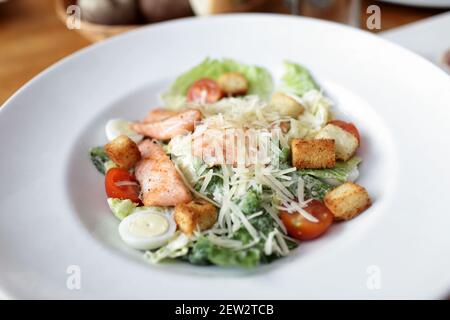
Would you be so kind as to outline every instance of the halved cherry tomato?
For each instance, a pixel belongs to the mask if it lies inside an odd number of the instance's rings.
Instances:
[[[219,101],[223,97],[223,93],[218,83],[212,79],[206,78],[198,80],[192,84],[188,91],[187,97],[188,101],[192,102],[207,103],[213,103]]]
[[[341,120],[333,120],[329,122],[329,124],[333,124],[339,127],[355,136],[357,138],[359,145],[360,143],[360,135],[359,131],[353,123],[349,123]]]
[[[289,213],[284,211],[280,211],[280,217],[287,230],[288,234],[294,238],[301,240],[310,240],[318,237],[328,230],[333,221],[333,215],[323,203],[317,200],[313,200],[303,209],[319,220],[317,222],[312,222],[303,217],[299,212]]]
[[[113,168],[108,170],[105,177],[105,187],[108,198],[116,198],[124,200],[128,199],[136,203],[140,203],[139,195],[140,191],[140,188],[134,176],[125,169],[119,168]]]

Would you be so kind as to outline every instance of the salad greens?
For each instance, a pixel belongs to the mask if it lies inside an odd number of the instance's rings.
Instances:
[[[184,260],[196,265],[216,265],[224,267],[252,268],[287,255],[290,250],[298,246],[296,239],[310,240],[322,233],[306,236],[308,223],[298,217],[314,222],[322,216],[314,211],[326,210],[324,203],[306,201],[312,198],[323,202],[324,196],[337,186],[356,179],[361,158],[356,156],[345,162],[338,161],[332,169],[300,169],[293,167],[291,159],[291,143],[293,139],[313,140],[332,118],[332,101],[325,96],[308,70],[301,65],[288,61],[284,62],[284,71],[277,96],[283,99],[268,101],[273,92],[272,75],[262,67],[242,64],[230,59],[207,59],[179,76],[162,96],[166,109],[198,109],[199,116],[190,128],[167,139],[159,138],[145,132],[140,134],[158,140],[170,160],[166,167],[174,166],[174,176],[180,175],[181,181],[162,182],[155,178],[159,174],[166,177],[168,171],[146,172],[144,178],[138,176],[143,170],[132,165],[127,173],[133,172],[142,189],[136,189],[139,185],[134,179],[127,179],[117,186],[133,186],[137,202],[139,197],[145,204],[145,192],[151,193],[153,180],[157,180],[165,186],[179,182],[188,194],[185,200],[175,199],[164,202],[165,207],[142,206],[127,199],[108,198],[108,205],[123,227],[136,217],[143,216],[152,210],[166,220],[171,227],[170,231],[161,242],[159,236],[149,234],[150,242],[158,240],[157,245],[139,244],[120,227],[119,232],[126,243],[134,248],[145,251],[145,258],[153,263],[168,259]],[[229,129],[270,131],[274,128],[281,129],[276,142],[271,144],[270,154],[264,163],[227,163],[203,161],[193,150],[192,143],[197,134],[207,137],[201,144],[204,151],[214,143],[215,136],[206,134],[210,129],[225,130]],[[193,83],[201,78],[209,78],[208,82],[219,92],[211,103],[186,103],[186,95]],[[101,146],[90,149],[90,157],[97,170],[103,174],[115,165]],[[226,91],[227,83],[224,79],[234,77],[248,81],[248,91]],[[286,115],[282,110],[285,104],[299,112]],[[154,203],[167,195],[165,190],[146,203]],[[222,78],[220,83],[212,81],[231,71],[242,75],[232,74]],[[200,86],[199,94],[208,94],[208,90]],[[214,150],[216,154],[226,150],[221,145],[219,151]],[[176,192],[172,192],[168,198],[176,198]],[[326,219],[332,220],[333,216],[330,211]],[[148,221],[141,221],[144,230]],[[169,119],[180,119],[172,114]],[[258,151],[267,149],[258,146]],[[307,167],[322,167],[318,164]],[[296,213],[294,217],[286,215]]]
[[[108,198],[108,204],[111,210],[116,217],[120,220],[122,220],[129,215],[133,213],[136,209],[138,205],[139,204],[135,203],[128,199],[124,200],[113,198]]]
[[[281,152],[279,157],[279,161],[280,165],[286,165],[290,161],[291,155],[291,149],[288,147],[282,147]]]
[[[247,192],[247,193],[243,198],[238,201],[238,204],[244,214],[248,215],[252,214],[261,210],[261,199],[259,194],[253,189],[252,189]]]
[[[351,178],[350,175],[356,170],[358,165],[362,162],[362,158],[358,157],[359,156],[355,156],[346,162],[340,161],[336,162],[335,168],[325,169],[306,169],[300,170],[300,173],[309,175],[317,178],[324,179],[329,179],[337,181],[337,184],[346,182]]]
[[[204,265],[213,264],[225,267],[234,267],[251,268],[257,266],[260,262],[261,254],[260,250],[254,248],[243,250],[234,250],[214,245],[207,237],[200,237],[195,244],[187,256],[188,261],[193,264]]]
[[[152,263],[157,263],[161,261],[169,258],[173,259],[186,256],[188,252],[189,248],[190,240],[187,236],[182,233],[177,232],[174,236],[172,240],[166,245],[155,251],[146,251],[144,257]]]
[[[202,78],[210,78],[216,80],[223,74],[229,72],[239,72],[245,76],[249,83],[249,90],[248,94],[254,94],[264,98],[268,98],[273,88],[272,78],[269,72],[264,68],[256,66],[242,64],[230,59],[226,59],[220,60],[207,58],[201,63],[185,73],[178,77],[172,85],[169,91],[163,95],[163,99],[172,98],[175,96],[185,96],[192,83]]]
[[[219,167],[215,167],[210,170],[213,170],[216,175],[212,176],[211,180],[206,188],[203,192],[207,197],[212,198],[213,198],[215,190],[219,188],[221,188],[223,184],[223,181],[221,177],[217,175],[219,172]],[[194,188],[196,191],[200,191],[202,186],[202,184],[199,180],[199,182],[195,184]]]
[[[114,215],[120,220],[122,220],[128,216],[135,213],[146,211],[150,211],[162,213],[167,212],[163,207],[151,206],[140,206],[136,203],[128,199],[123,200],[115,198],[108,198],[107,201],[110,208]]]
[[[274,254],[266,255],[264,251],[264,241],[259,242],[250,248],[237,250],[216,245],[205,236],[201,236],[191,249],[186,257],[190,263],[202,265],[214,264],[225,267],[232,267],[251,268],[263,263],[269,263],[278,257]],[[274,230],[273,220],[269,214],[265,213],[252,221],[253,227],[266,237]],[[252,237],[245,228],[241,228],[234,234],[232,239],[241,241],[244,245],[248,245],[252,241]],[[297,244],[291,241],[287,241],[287,244],[290,249],[296,248]]]
[[[96,168],[100,173],[105,174],[105,166],[110,160],[108,156],[105,151],[104,147],[100,146],[101,147],[94,147],[90,149],[90,157],[92,162]]]
[[[90,155],[91,161],[99,172],[104,175],[108,170],[112,168],[117,167],[117,165],[111,160],[109,158],[105,151],[104,147],[100,146],[101,147],[94,147],[90,149]]]
[[[302,178],[303,179],[305,188],[304,187],[305,196],[306,198],[310,198],[322,201],[326,194],[327,193],[333,189],[333,186],[313,176],[299,173],[299,174]]]
[[[289,61],[285,61],[284,64],[285,72],[281,79],[281,88],[290,93],[294,94],[298,96],[303,96],[307,92],[313,90],[319,90],[319,88],[308,70],[302,66],[298,64]]]
[[[345,162],[339,160],[334,168],[326,169],[305,169],[297,170],[295,174],[303,179],[304,185],[305,198],[310,198],[322,201],[325,195],[335,187],[335,186],[355,179],[358,173],[357,166],[362,162],[362,158],[356,156]],[[297,183],[289,187],[292,193],[295,193],[297,189]]]

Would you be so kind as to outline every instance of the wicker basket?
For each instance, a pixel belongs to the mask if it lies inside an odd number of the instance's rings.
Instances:
[[[92,42],[97,42],[118,34],[132,30],[139,27],[141,25],[106,25],[91,23],[86,21],[82,21],[80,29],[76,29],[79,33]],[[67,14],[66,10],[69,6],[76,4],[76,0],[56,0],[55,3],[57,15],[62,22],[66,24]]]
[[[90,41],[95,42],[100,41],[115,35],[135,29],[143,25],[142,24],[128,25],[106,25],[93,23],[83,20],[81,24],[81,28],[76,30]],[[268,2],[268,0],[249,0],[239,5],[230,5],[234,2],[230,1],[217,2],[212,9],[214,10],[213,14],[219,13],[252,11],[255,9]],[[67,8],[71,5],[76,4],[76,0],[55,0],[56,10],[58,17],[64,23],[66,23],[67,17]],[[202,13],[196,12],[198,14]]]
[[[214,0],[209,0],[209,11],[205,12],[196,6],[194,0],[190,0],[191,6],[193,10],[196,15],[206,15],[226,13],[241,12],[247,12],[256,10],[260,8],[270,0],[248,0],[240,2],[241,1],[227,0],[222,0],[218,1]]]

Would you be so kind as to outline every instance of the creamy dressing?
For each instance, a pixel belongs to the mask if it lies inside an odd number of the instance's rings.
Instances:
[[[146,215],[143,215],[129,222],[129,232],[133,235],[141,237],[153,237],[161,235],[167,232],[169,228],[169,223],[166,218],[160,215],[156,214],[150,214]]]

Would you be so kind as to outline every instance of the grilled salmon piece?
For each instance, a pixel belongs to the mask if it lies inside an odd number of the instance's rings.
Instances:
[[[148,112],[146,116],[142,121],[142,123],[153,123],[161,121],[173,116],[177,114],[178,112],[161,108],[157,108]]]
[[[153,149],[155,148],[151,145],[154,143],[150,140],[148,139],[144,139],[146,140],[142,140],[138,145],[138,148],[141,154],[141,159],[144,159],[149,157]]]
[[[174,206],[181,203],[187,203],[193,199],[189,190],[185,185],[183,181],[171,160],[165,153],[162,147],[154,141],[148,140],[144,140],[139,146],[143,158],[137,164],[135,168],[135,175],[141,187],[143,204],[146,206]]]
[[[164,120],[151,123],[136,123],[132,124],[132,129],[141,134],[145,136],[160,140],[168,140],[178,135],[182,135],[194,131],[195,123],[201,120],[201,115],[200,111],[193,109],[188,109],[165,119]]]

